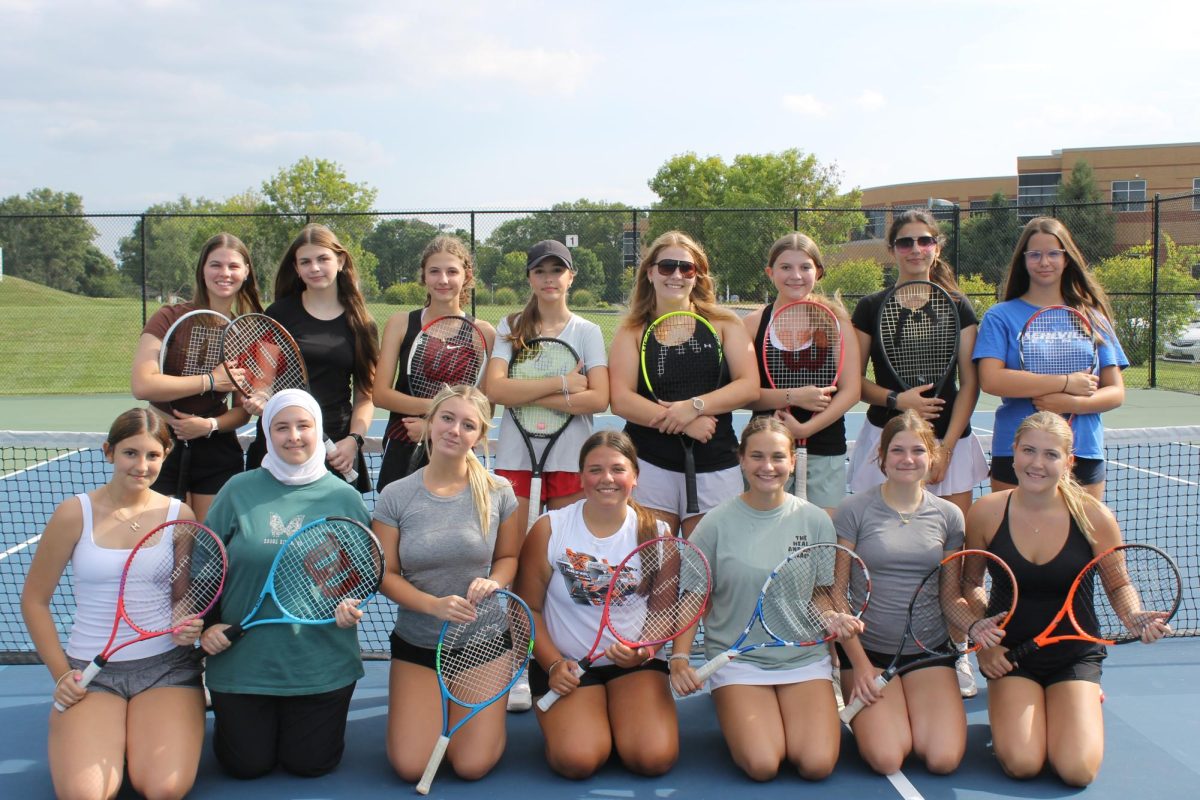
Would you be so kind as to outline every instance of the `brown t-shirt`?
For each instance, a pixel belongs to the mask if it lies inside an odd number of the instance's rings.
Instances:
[[[172,409],[197,416],[214,417],[223,413],[227,408],[226,395],[219,393],[205,393],[182,398],[167,402],[153,402],[154,406],[170,415]],[[150,317],[143,329],[142,334],[149,334],[162,341],[166,338],[170,329],[182,316],[197,309],[191,302],[163,306]],[[186,345],[184,341],[175,342],[176,337],[172,335],[172,341],[163,345],[169,347]],[[186,369],[168,373],[171,374],[199,374],[204,371],[194,372]]]

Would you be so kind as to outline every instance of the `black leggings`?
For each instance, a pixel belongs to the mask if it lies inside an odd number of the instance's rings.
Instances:
[[[280,696],[211,692],[212,706],[215,718],[213,748],[218,761],[226,772],[239,779],[252,779],[268,774],[278,765],[288,772],[304,777],[314,777],[327,774],[337,767],[343,754],[347,716],[355,683],[333,691],[314,695]]]

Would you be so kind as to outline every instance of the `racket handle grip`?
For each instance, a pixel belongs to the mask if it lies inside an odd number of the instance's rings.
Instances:
[[[561,696],[563,696],[551,689],[547,693],[540,698],[537,704],[538,708],[544,712],[548,711]],[[577,677],[582,675],[587,669],[591,663],[590,659],[586,658],[579,662],[579,668],[574,672]]]
[[[427,795],[431,787],[432,782],[445,755],[449,741],[449,736],[441,735],[436,743],[422,777],[416,787],[416,791],[422,795]]]
[[[854,717],[860,712],[865,705],[865,703],[861,697],[856,697],[853,701],[845,706],[839,714],[839,717],[843,723],[849,724]],[[888,684],[888,679],[882,674],[876,677],[875,683],[878,688],[882,689]]]
[[[86,688],[107,663],[107,659],[98,656],[82,671],[82,676],[78,682],[79,688]],[[57,701],[53,703],[54,709],[62,713],[67,708]]]
[[[730,661],[731,657],[730,653],[726,652],[722,652],[696,670],[696,676],[699,681],[704,682],[714,673]]]
[[[542,478],[539,474],[539,476],[531,478],[529,497],[528,514],[526,531],[531,530],[537,520],[540,516],[541,506],[541,496]]]
[[[241,623],[237,623],[230,626],[223,631],[224,634],[231,646],[244,635],[245,631]]]
[[[684,444],[685,456],[685,491],[686,513],[693,514],[700,513],[694,452],[692,446]]]
[[[331,457],[336,454],[336,446],[331,438],[326,437],[324,441],[324,445],[327,457]],[[358,477],[358,472],[352,467],[341,473],[348,483],[354,483]]]
[[[1031,640],[1020,645],[1006,652],[1005,657],[1014,668],[1019,666],[1019,662],[1040,648],[1036,642]]]

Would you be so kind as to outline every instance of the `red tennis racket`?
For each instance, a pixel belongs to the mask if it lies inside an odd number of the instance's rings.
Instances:
[[[705,608],[711,588],[711,573],[707,559],[699,548],[682,538],[669,536],[651,539],[638,546],[612,571],[596,638],[587,656],[577,662],[581,675],[613,640],[635,650],[642,647],[654,647],[672,640],[698,620]],[[538,707],[545,713],[561,696],[551,689],[538,701]]]
[[[111,633],[103,651],[84,670],[78,686],[86,688],[116,652],[132,644],[172,633],[204,615],[213,607],[223,588],[227,567],[227,556],[221,541],[213,531],[192,520],[167,521],[147,533],[130,552],[123,569],[118,590],[116,612]],[[55,708],[64,712],[64,707],[56,701]]]
[[[772,316],[763,341],[761,357],[765,374],[771,387],[788,391],[810,386],[835,387],[843,367],[844,346],[839,319],[826,305],[810,300],[802,300],[784,305]],[[807,439],[797,440],[795,475],[793,489],[794,495],[806,499],[807,467]],[[794,415],[797,410],[789,408]]]

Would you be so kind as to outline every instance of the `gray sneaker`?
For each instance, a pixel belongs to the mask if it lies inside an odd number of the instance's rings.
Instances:
[[[955,668],[961,696],[964,698],[971,698],[977,695],[977,685],[968,656],[964,653],[958,657],[955,664]]]

